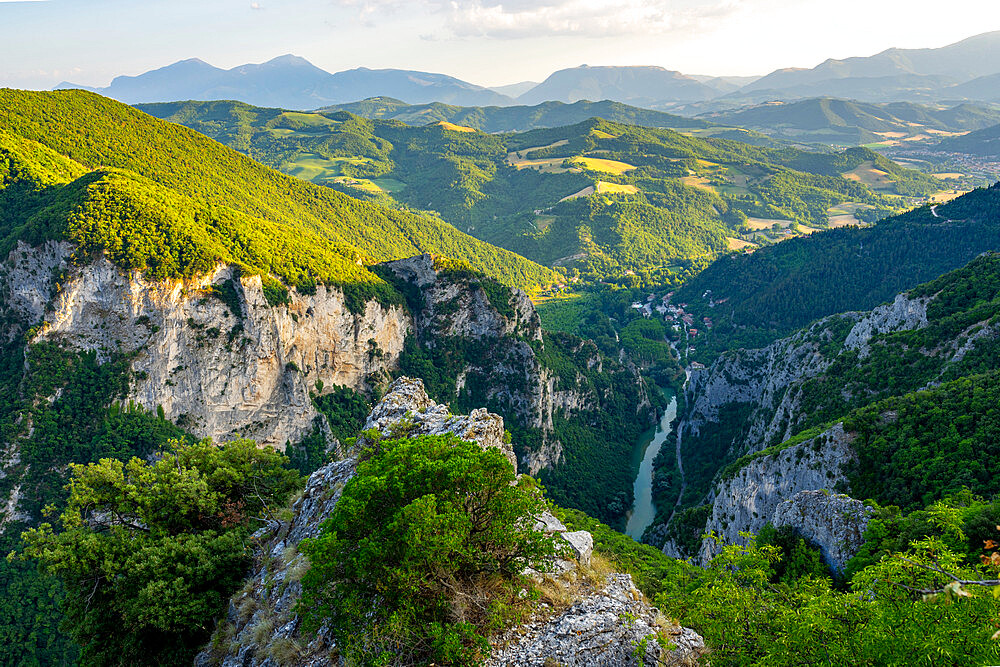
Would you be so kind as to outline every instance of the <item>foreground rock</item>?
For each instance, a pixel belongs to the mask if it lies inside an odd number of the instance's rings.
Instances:
[[[294,607],[301,594],[301,579],[309,565],[297,548],[302,539],[316,536],[324,519],[331,514],[347,481],[355,474],[355,460],[350,458],[324,466],[312,474],[302,495],[294,504],[291,521],[273,521],[254,536],[258,544],[254,565],[243,589],[232,598],[227,617],[218,627],[210,646],[197,657],[195,665],[231,667],[326,667],[339,663],[335,648],[324,628],[315,635],[303,635]],[[506,648],[526,657],[524,663],[497,658],[492,664],[543,664],[546,656],[560,661],[559,655],[572,653],[573,636],[566,634],[568,628],[581,631],[578,654],[597,662],[578,661],[565,664],[635,665],[634,643],[662,629],[678,638],[672,642],[691,654],[702,645],[695,633],[672,627],[661,619],[657,610],[644,602],[627,575],[611,575],[603,588],[580,591],[572,607],[548,622],[542,609],[531,626],[515,633],[522,639]],[[503,419],[482,409],[465,416],[449,415],[446,407],[430,401],[420,380],[399,378],[372,411],[365,429],[376,429],[388,436],[413,436],[452,433],[488,448],[498,448],[514,463],[511,446],[503,441]],[[577,569],[590,563],[594,538],[586,531],[570,532],[555,516],[546,513],[536,519],[535,530],[562,535],[574,560],[557,562],[558,580],[549,578],[549,584],[571,586],[578,578]],[[644,664],[651,665],[668,654],[650,639]]]
[[[511,643],[497,649],[486,664],[490,667],[561,665],[571,666],[612,667],[635,665],[692,665],[705,650],[703,639],[691,630],[670,624],[656,609],[645,602],[633,583],[630,574],[609,574],[602,584],[582,596],[566,610],[546,619],[543,608],[541,617],[511,631],[503,639]],[[666,648],[660,646],[656,636],[666,636],[670,641]]]

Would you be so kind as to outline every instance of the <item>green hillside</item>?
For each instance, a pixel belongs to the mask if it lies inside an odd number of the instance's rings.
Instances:
[[[844,145],[858,145],[913,138],[926,141],[944,133],[966,132],[984,128],[1000,121],[1000,110],[968,104],[957,105],[951,108],[903,102],[878,104],[826,97],[820,97],[788,102],[773,102],[738,110],[707,114],[700,117],[711,122],[760,130],[770,136],[786,140]]]
[[[550,270],[468,236],[439,221],[362,202],[332,190],[287,177],[186,128],[159,121],[117,102],[83,91],[30,92],[0,89],[0,102],[7,111],[0,146],[5,164],[3,242],[8,249],[16,237],[38,242],[46,238],[67,238],[89,254],[103,249],[121,266],[146,270],[158,277],[192,275],[219,261],[237,262],[251,272],[271,274],[289,285],[332,283],[391,299],[392,291],[363,265],[430,251],[456,258],[515,287],[533,288],[557,278]]]
[[[678,129],[710,128],[713,124],[703,120],[637,107],[614,101],[591,102],[583,100],[569,104],[552,100],[534,106],[482,107],[463,107],[438,102],[427,104],[410,104],[390,98],[378,97],[356,102],[328,107],[318,110],[324,113],[344,111],[367,118],[400,121],[409,125],[420,126],[435,122],[445,121],[474,128],[487,133],[527,131],[533,129],[572,125],[594,117],[600,117],[618,123]],[[154,115],[160,115],[149,108],[156,105],[139,105],[139,108]]]
[[[1000,159],[1000,124],[998,124],[957,137],[953,137],[942,140],[934,148],[941,151],[954,152]]]
[[[686,302],[698,317],[711,316],[716,326],[698,342],[698,359],[707,360],[725,349],[762,346],[814,320],[843,311],[869,309],[903,291],[965,264],[984,251],[1000,249],[1000,183],[965,195],[935,209],[939,217],[935,217],[926,206],[862,229],[838,229],[764,248],[752,254],[722,257],[678,290],[675,300]]]
[[[142,107],[151,113],[191,127],[284,172],[367,199],[417,210],[431,209],[460,229],[546,265],[578,268],[586,279],[624,279],[634,273],[641,284],[669,280],[700,262],[743,244],[768,244],[829,226],[840,205],[856,212],[855,223],[905,208],[913,199],[939,189],[938,181],[901,167],[861,147],[834,154],[755,146],[727,139],[694,137],[674,131],[589,119],[574,125],[510,134],[487,134],[448,120],[416,128],[397,121],[363,119],[345,112],[307,114],[257,108],[234,102],[186,102]]]

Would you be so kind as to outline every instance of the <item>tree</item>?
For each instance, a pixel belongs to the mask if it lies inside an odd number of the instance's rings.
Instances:
[[[190,664],[196,650],[208,640],[214,620],[225,613],[227,601],[239,586],[250,557],[248,535],[276,505],[283,504],[299,482],[298,474],[284,467],[288,459],[273,450],[258,448],[252,440],[238,440],[216,446],[208,440],[191,443],[173,440],[153,463],[136,457],[126,463],[112,458],[87,465],[72,465],[69,502],[58,522],[60,530],[47,523],[23,533],[24,558],[37,558],[42,569],[62,580],[67,593],[63,604],[71,634],[81,648],[80,662],[85,665],[153,664]]]
[[[332,516],[325,522],[319,536],[300,545],[312,564],[304,579],[300,609],[312,629],[328,621],[342,650],[358,664],[472,664],[488,652],[487,637],[517,617],[527,599],[519,592],[533,588],[523,573],[526,567],[542,569],[555,552],[553,539],[533,530],[534,517],[546,508],[539,490],[525,476],[518,480],[511,465],[499,450],[463,441],[450,434],[378,442],[345,487]]]

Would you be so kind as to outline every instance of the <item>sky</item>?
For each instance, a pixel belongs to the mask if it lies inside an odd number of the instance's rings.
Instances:
[[[812,67],[826,59],[871,55],[890,47],[913,48],[940,47],[973,35],[1000,29],[1000,4],[995,0],[955,0],[946,4],[921,0],[168,0],[0,0],[0,86],[47,89],[63,81],[104,87],[117,75],[134,75],[187,58],[197,58],[226,69],[291,53],[331,72],[357,67],[410,69],[444,73],[487,87],[543,79],[555,70],[582,65],[656,65],[692,75],[762,75],[781,67]]]

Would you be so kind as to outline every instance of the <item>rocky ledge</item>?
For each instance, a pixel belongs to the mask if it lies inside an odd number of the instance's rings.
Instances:
[[[705,650],[698,634],[665,621],[656,609],[644,601],[628,575],[610,574],[603,585],[580,589],[576,584],[580,568],[588,568],[593,550],[593,537],[586,531],[571,532],[554,516],[547,513],[537,518],[534,529],[563,536],[569,548],[567,556],[573,559],[557,562],[557,576],[545,579],[549,585],[572,587],[577,593],[570,606],[553,618],[551,609],[539,608],[531,624],[517,628],[500,642],[491,665],[625,665],[684,664]],[[328,633],[321,629],[314,637],[300,635],[300,619],[294,611],[308,563],[297,547],[303,539],[316,536],[324,519],[330,515],[346,483],[354,474],[356,459],[350,458],[325,465],[311,475],[300,498],[294,502],[290,521],[273,520],[253,536],[257,544],[254,564],[242,589],[231,599],[227,618],[220,623],[209,647],[197,656],[195,664],[200,667],[329,667],[339,662]],[[366,423],[366,429],[377,429],[387,436],[412,436],[452,433],[487,448],[497,447],[514,463],[510,444],[504,442],[503,418],[482,409],[465,416],[449,415],[447,408],[429,399],[420,380],[399,378],[373,410]],[[666,649],[654,640],[658,631],[672,638]]]

